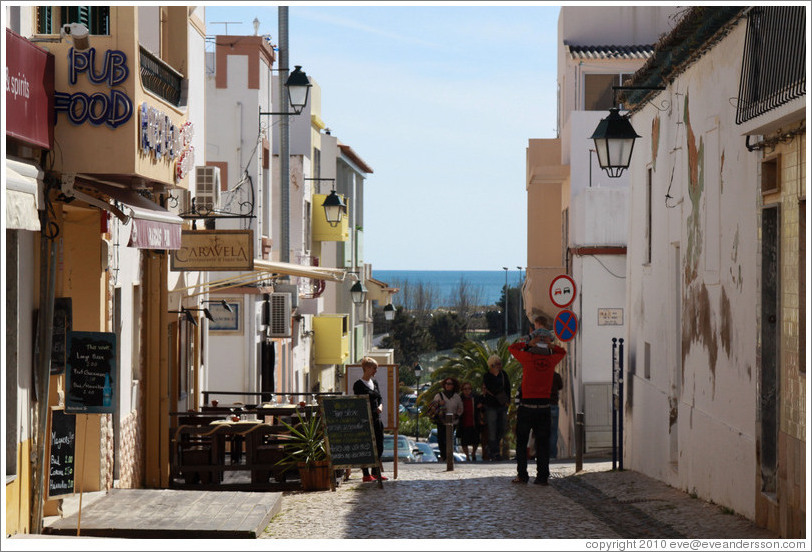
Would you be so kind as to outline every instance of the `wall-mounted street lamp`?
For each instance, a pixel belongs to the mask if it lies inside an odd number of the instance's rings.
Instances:
[[[366,298],[367,293],[367,289],[359,279],[350,289],[350,293],[354,304],[359,305],[363,304]]]
[[[234,313],[233,309],[225,299],[220,299],[222,300],[207,300],[202,302],[205,303],[217,303],[221,305],[225,310],[231,313]]]
[[[343,216],[346,211],[346,205],[341,197],[333,189],[330,194],[325,199],[323,205],[328,223],[333,227],[337,226],[341,221]]]
[[[620,116],[618,107],[612,107],[607,117],[601,120],[590,138],[594,141],[600,167],[605,170],[609,178],[618,178],[629,166],[635,140],[641,137],[636,132],[630,122],[628,115]],[[664,90],[664,87],[618,86],[613,86],[613,105],[617,105],[615,93],[619,90]]]
[[[385,320],[390,321],[394,320],[396,311],[396,309],[391,303],[386,305],[383,309]]]
[[[204,314],[205,318],[213,322],[215,320],[211,312],[206,308],[188,308],[186,309],[187,313],[190,311],[202,311]]]
[[[259,116],[268,115],[300,115],[307,103],[310,89],[312,86],[305,72],[301,70],[301,66],[296,65],[294,70],[289,76],[284,85],[288,93],[289,104],[293,110],[292,112],[259,112]]]
[[[187,321],[195,326],[199,326],[195,318],[191,313],[189,309],[182,307],[181,310],[175,311],[168,311],[169,313],[184,314]]]
[[[619,178],[622,173],[629,166],[635,139],[640,137],[635,131],[627,117],[620,115],[618,107],[612,107],[608,117],[601,120],[590,138],[594,141],[600,167],[605,170],[609,178]]]

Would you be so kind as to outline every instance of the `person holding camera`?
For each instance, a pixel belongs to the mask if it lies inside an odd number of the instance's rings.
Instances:
[[[531,429],[535,438],[535,452],[537,471],[534,484],[548,485],[549,471],[551,418],[550,399],[556,365],[565,357],[566,351],[553,343],[554,339],[552,332],[543,328],[543,320],[538,317],[534,320],[536,330],[528,340],[518,340],[508,347],[510,352],[522,365],[522,395],[517,411],[516,446],[517,476],[511,482],[516,483],[526,483],[530,480],[527,468],[527,446]]]

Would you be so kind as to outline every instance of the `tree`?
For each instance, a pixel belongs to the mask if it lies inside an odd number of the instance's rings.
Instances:
[[[382,347],[394,349],[395,362],[400,365],[399,378],[408,385],[412,384],[415,380],[413,372],[413,366],[418,360],[421,353],[437,350],[434,340],[427,328],[413,316],[401,308],[396,311],[396,315],[391,326],[390,335],[383,340]]]
[[[508,299],[507,303],[508,313],[508,335],[520,333],[528,333],[529,329],[529,322],[521,307],[522,303],[521,295],[521,291],[519,287],[508,287],[507,290]],[[487,313],[489,330],[491,331],[491,335],[503,335],[505,332],[505,305],[506,287],[503,286],[500,298],[495,305],[501,310],[498,316],[491,312]]]
[[[503,368],[510,378],[513,396],[521,380],[521,365],[513,358],[508,349],[508,344],[504,338],[500,338],[495,348],[482,341],[467,340],[457,345],[452,354],[446,355],[440,359],[443,363],[441,367],[434,371],[432,375],[433,382],[427,393],[424,394],[423,401],[434,396],[441,388],[440,384],[446,377],[453,377],[461,381],[469,381],[476,392],[480,392],[484,374],[489,370],[487,361],[490,356],[495,354],[501,359]]]
[[[460,315],[455,312],[438,312],[432,317],[429,330],[436,344],[437,350],[443,350],[450,349],[459,343],[465,340],[466,330],[466,324]]]
[[[448,300],[448,306],[454,310],[460,317],[462,321],[466,324],[466,328],[470,327],[472,319],[481,308],[483,304],[483,290],[482,286],[471,286],[462,275],[458,285],[450,294]]]

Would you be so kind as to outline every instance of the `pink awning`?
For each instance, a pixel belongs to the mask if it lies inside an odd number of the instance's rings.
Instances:
[[[96,182],[91,182],[92,187],[113,199],[118,204],[121,211],[130,218],[132,225],[128,246],[143,249],[170,250],[178,250],[181,246],[182,219],[134,190],[126,188],[120,188]]]

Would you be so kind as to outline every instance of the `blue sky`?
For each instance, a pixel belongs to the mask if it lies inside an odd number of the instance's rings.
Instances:
[[[378,269],[500,270],[502,266],[526,266],[526,226],[525,152],[529,138],[555,138],[556,114],[556,49],[558,6],[523,3],[519,6],[493,5],[422,6],[410,3],[384,3],[377,6],[289,6],[289,58],[291,66],[300,65],[322,88],[322,118],[335,136],[353,148],[374,170],[367,182],[365,202],[364,259]],[[271,34],[274,43],[278,43],[277,7],[265,4],[253,6],[206,6],[207,35],[226,34],[226,26],[212,22],[242,22],[228,25],[228,34],[253,34],[253,18],[260,19],[260,34]]]

